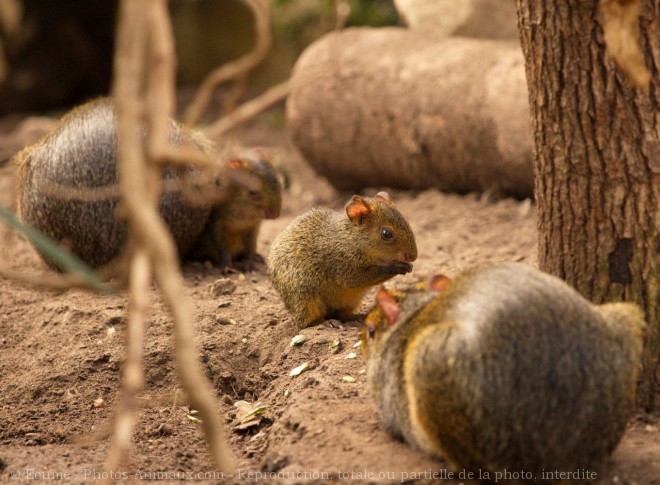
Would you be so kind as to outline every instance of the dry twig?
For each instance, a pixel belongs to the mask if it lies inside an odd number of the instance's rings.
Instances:
[[[66,291],[70,289],[80,289],[91,290],[90,285],[88,280],[78,274],[59,274],[51,272],[43,273],[28,274],[23,271],[19,272],[0,264],[0,277],[12,280],[24,285],[32,287],[55,291]],[[105,285],[108,290],[116,290],[124,286],[120,280],[116,282],[106,282]],[[119,276],[121,275],[115,272],[108,275],[108,277]],[[106,279],[96,271],[102,280]]]
[[[23,6],[21,0],[2,0],[0,3],[0,33],[5,34],[0,37],[0,82],[4,81],[8,72],[7,52],[11,49],[8,48],[11,44],[19,30],[23,13]],[[3,37],[5,41],[2,41]]]
[[[350,15],[351,9],[350,4],[345,0],[334,0],[335,25],[334,29],[339,30],[343,29]]]
[[[288,80],[270,88],[259,96],[241,105],[235,110],[218,120],[207,128],[206,133],[210,138],[215,139],[219,137],[228,131],[288,96],[290,89],[290,84]]]
[[[234,110],[225,115],[206,128],[205,133],[212,139],[216,139],[223,135],[240,124],[250,119],[271,106],[288,96],[291,90],[290,79],[270,88],[260,95],[244,103]],[[346,0],[334,0],[335,24],[334,29],[339,30],[343,29],[347,21],[351,11],[350,6]],[[255,20],[257,24],[257,31],[259,36],[264,37],[266,33],[259,34],[260,30],[259,19],[256,10],[252,9],[255,13]],[[192,116],[186,118],[189,122],[198,120]],[[228,68],[231,65],[225,65],[218,69]],[[200,88],[198,95],[199,97],[203,88]],[[189,108],[189,114],[193,107],[192,104]],[[209,93],[206,103],[210,97]],[[311,78],[308,82],[312,82]]]
[[[255,20],[256,42],[254,49],[248,53],[234,61],[220,66],[210,73],[202,83],[193,100],[188,107],[184,116],[184,120],[187,125],[192,126],[197,123],[212,97],[214,90],[221,84],[229,80],[239,78],[262,62],[269,50],[272,42],[270,23],[270,13],[267,3],[263,0],[243,0],[252,11]]]
[[[245,91],[247,87],[248,83],[248,73],[246,72],[241,75],[237,76],[230,90],[226,95],[223,101],[223,114],[231,113],[238,105],[241,97]]]
[[[148,296],[151,279],[149,258],[145,251],[137,251],[133,256],[131,263],[129,288],[130,292],[129,311],[127,322],[126,349],[126,358],[124,363],[123,374],[122,396],[117,411],[114,428],[114,433],[110,450],[105,466],[105,470],[116,471],[122,460],[128,453],[135,423],[135,416],[137,408],[137,396],[143,386],[144,376],[142,360],[143,350],[144,327],[148,309]]]
[[[210,387],[202,373],[196,358],[190,305],[183,296],[184,287],[174,242],[158,211],[157,204],[161,176],[158,164],[146,164],[139,133],[141,122],[146,117],[149,125],[147,144],[149,154],[169,154],[167,139],[167,123],[174,104],[174,56],[166,0],[145,0],[138,2],[122,0],[120,10],[113,90],[117,110],[118,150],[118,170],[122,197],[136,255],[144,250],[174,321],[175,358],[182,384],[191,401],[191,405],[200,412],[211,455],[217,467],[224,472],[232,468],[233,458],[224,440],[222,422],[218,416],[214,397]]]

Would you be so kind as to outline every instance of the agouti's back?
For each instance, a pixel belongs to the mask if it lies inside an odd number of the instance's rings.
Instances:
[[[524,265],[514,263],[481,266],[462,274],[426,305],[413,311],[377,340],[369,361],[369,380],[388,430],[427,451],[444,456],[461,468],[490,471],[492,480],[504,470],[529,472],[540,479],[544,471],[597,470],[619,441],[634,407],[636,382],[641,358],[643,320],[640,309],[629,304],[592,305],[561,281]],[[528,475],[518,475],[518,482],[530,481]],[[405,391],[397,397],[396,387]],[[398,368],[392,362],[403,361]]]
[[[126,224],[117,218],[118,199],[114,198],[91,201],[70,199],[57,193],[66,193],[66,188],[83,189],[112,186],[117,183],[116,160],[116,121],[113,102],[108,99],[100,99],[84,105],[65,116],[55,131],[36,144],[26,148],[16,156],[19,173],[18,207],[21,218],[27,223],[64,245],[92,267],[102,266],[116,257],[125,245],[127,231]],[[210,208],[188,205],[179,192],[169,192],[162,195],[160,203],[161,212],[170,228],[181,253],[185,254],[201,232],[208,217]],[[210,143],[172,121],[168,132],[171,143],[178,145],[184,144],[204,151],[210,150]],[[176,177],[175,170],[170,170],[165,177]]]

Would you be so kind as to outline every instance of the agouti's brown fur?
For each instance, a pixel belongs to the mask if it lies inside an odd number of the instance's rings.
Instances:
[[[259,189],[252,190],[239,186],[231,188],[226,201],[213,207],[207,226],[188,256],[190,259],[199,260],[207,259],[223,267],[232,267],[237,260],[245,260],[245,270],[251,270],[255,262],[261,259],[256,250],[260,224],[263,219],[273,219],[279,217],[281,206],[281,185],[273,167],[267,160],[242,158],[231,160],[228,165],[229,170],[238,170],[253,175],[260,183]]]
[[[345,214],[321,207],[313,209],[293,220],[275,240],[272,244],[268,261],[268,270],[273,284],[298,325],[302,327],[308,326],[326,317],[345,319],[351,318],[368,289],[389,279],[398,274],[405,274],[412,270],[411,262],[417,258],[417,250],[414,236],[407,222],[384,191],[373,197],[354,196],[345,207]]]
[[[466,469],[504,483],[533,482],[527,474],[507,481],[505,471],[530,473],[542,483],[556,483],[562,480],[541,480],[544,471],[598,470],[619,441],[634,408],[637,378],[641,362],[644,321],[639,307],[624,302],[594,306],[562,281],[521,263],[482,264],[460,275],[438,294],[427,291],[400,292],[379,289],[376,306],[367,316],[362,332],[362,345],[367,359],[369,388],[375,397],[383,426],[391,434],[424,451],[450,460],[459,469]]]
[[[117,258],[125,247],[127,236],[127,224],[116,215],[119,202],[116,197],[90,201],[66,197],[52,193],[52,189],[90,189],[113,186],[118,183],[116,166],[117,160],[116,120],[114,104],[109,98],[102,98],[82,105],[65,115],[55,130],[37,143],[22,150],[15,157],[19,173],[18,196],[18,211],[22,220],[68,248],[86,263],[95,268],[108,264]],[[170,229],[181,256],[186,257],[194,246],[200,247],[199,238],[205,237],[211,240],[207,245],[215,250],[211,257],[214,261],[231,264],[232,259],[244,254],[249,257],[255,256],[252,238],[256,240],[259,225],[254,216],[250,217],[251,236],[243,249],[239,247],[242,241],[229,243],[233,237],[231,219],[238,211],[237,206],[246,203],[242,210],[250,213],[257,212],[264,217],[278,217],[281,200],[279,186],[273,184],[274,170],[269,164],[251,160],[229,161],[229,169],[239,169],[255,176],[260,188],[256,191],[227,182],[219,189],[231,192],[230,197],[217,204],[197,204],[187,201],[181,191],[164,191],[160,198],[159,211]],[[216,151],[213,144],[201,134],[171,120],[168,135],[171,144],[195,149],[211,155]],[[184,180],[184,176],[193,175],[197,170],[191,166],[186,168],[168,169],[164,175],[165,179]],[[213,248],[219,241],[222,246]],[[218,231],[228,231],[221,236]]]

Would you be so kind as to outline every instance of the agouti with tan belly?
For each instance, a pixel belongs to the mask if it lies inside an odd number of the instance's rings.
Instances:
[[[376,400],[382,424],[389,433],[428,453],[447,458],[459,469],[473,470],[476,476],[505,483],[532,482],[531,476],[545,484],[562,481],[546,472],[588,470],[596,473],[619,441],[635,406],[636,383],[641,361],[644,322],[641,310],[635,304],[619,303],[594,306],[560,280],[518,262],[482,265],[460,275],[437,294],[429,291],[402,292],[380,289],[374,309],[368,314],[362,332],[362,347],[367,360],[368,385]]]
[[[281,296],[286,306],[292,314],[298,326],[305,327],[326,318],[350,319],[366,292],[372,287],[400,274],[405,274],[412,270],[411,262],[417,258],[417,250],[414,236],[407,222],[397,209],[386,192],[380,192],[374,197],[353,196],[345,208],[345,213],[339,213],[323,207],[313,209],[293,220],[273,242],[268,259],[268,270],[274,286]]]
[[[119,200],[115,197],[87,200],[66,197],[66,189],[92,189],[113,186],[118,182],[116,166],[117,162],[116,119],[114,104],[111,99],[103,98],[85,104],[65,115],[55,130],[37,143],[22,150],[15,158],[19,173],[18,196],[18,210],[22,220],[67,247],[87,264],[95,268],[108,264],[118,257],[126,245],[127,225],[117,214]],[[159,211],[170,229],[181,256],[186,258],[194,247],[201,247],[200,238],[207,238],[214,251],[209,259],[225,264],[240,256],[254,257],[253,240],[258,232],[259,224],[253,213],[267,218],[279,216],[281,197],[273,167],[262,161],[241,159],[228,162],[228,170],[239,170],[254,177],[258,188],[252,189],[226,181],[220,188],[230,195],[219,202],[200,205],[189,202],[180,191],[166,191],[160,196]],[[188,147],[212,155],[215,149],[212,143],[200,133],[188,129],[172,120],[168,128],[169,141],[174,145]],[[232,239],[232,217],[242,217],[235,209],[236,205],[243,205],[242,210],[251,213],[249,220],[251,235],[235,243]],[[197,170],[191,166],[166,170],[164,178],[181,182]],[[64,194],[52,193],[53,186]],[[240,227],[241,234],[246,231],[246,227]]]
[[[256,262],[263,262],[262,258],[257,252],[257,241],[261,220],[278,218],[281,210],[281,184],[271,163],[264,159],[241,158],[230,160],[227,169],[240,171],[252,175],[260,185],[257,189],[250,189],[240,186],[235,186],[229,189],[226,200],[213,206],[208,223],[187,257],[193,260],[209,260],[225,268],[235,267],[237,261],[243,261],[245,271],[252,271]]]

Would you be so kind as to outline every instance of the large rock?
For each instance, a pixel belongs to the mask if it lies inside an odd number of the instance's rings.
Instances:
[[[444,191],[466,192],[493,189],[519,197],[528,197],[533,195],[533,175],[531,161],[532,144],[523,56],[516,43],[462,38],[430,38],[422,32],[396,28],[360,28],[331,33],[310,46],[297,61],[292,78],[292,91],[287,102],[287,127],[294,142],[312,167],[338,188],[356,190],[368,186],[387,186],[411,189],[438,188]]]

